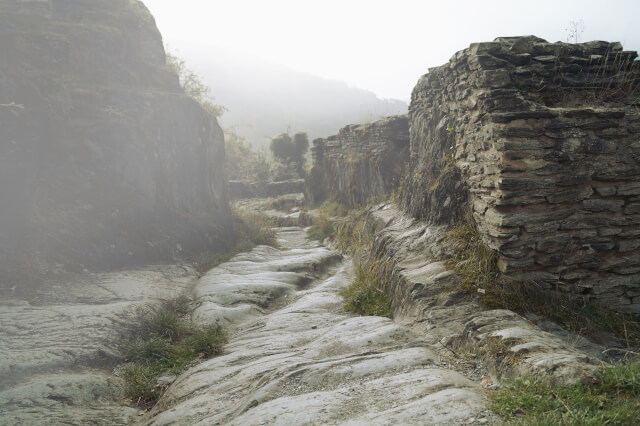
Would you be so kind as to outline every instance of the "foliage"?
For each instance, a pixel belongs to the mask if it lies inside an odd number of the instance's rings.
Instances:
[[[179,374],[195,360],[219,354],[226,340],[226,335],[219,325],[203,328],[196,328],[189,322],[189,301],[185,296],[166,301],[156,308],[143,310],[140,315],[137,327],[130,342],[125,347],[125,360],[130,364],[121,372],[125,382],[125,391],[128,398],[145,408],[151,408],[167,387],[158,384],[158,378],[166,374]]]
[[[345,217],[349,213],[349,209],[343,204],[331,198],[324,201],[319,207],[319,211],[328,216],[333,217]]]
[[[304,177],[306,160],[305,155],[309,147],[309,141],[306,133],[300,132],[291,137],[288,133],[282,133],[273,138],[270,144],[270,148],[276,161],[288,167],[292,165],[298,177]]]
[[[390,301],[385,292],[385,285],[382,284],[374,268],[367,270],[360,265],[357,270],[355,279],[349,286],[342,289],[341,294],[344,299],[344,308],[348,311],[357,313],[361,315],[374,315],[378,316],[391,317]]]
[[[334,224],[325,214],[321,214],[313,219],[313,224],[307,231],[307,237],[312,240],[316,240],[321,242],[328,238],[332,237],[334,234]]]
[[[166,50],[166,67],[178,75],[179,82],[186,95],[191,97],[201,104],[203,108],[216,117],[220,117],[226,110],[223,106],[212,103],[216,100],[211,96],[210,89],[202,82],[201,77],[189,68],[184,60]]]
[[[272,181],[281,181],[300,178],[300,174],[298,172],[298,167],[293,163],[288,163],[276,162],[271,165],[270,173]]]
[[[256,182],[267,182],[270,176],[270,166],[265,154],[254,151],[244,138],[231,131],[225,132],[225,145],[226,149],[225,168],[228,179],[233,180],[246,180]]]
[[[588,337],[596,341],[600,339],[603,333],[612,333],[619,338],[622,343],[629,347],[640,345],[640,323],[630,315],[619,313],[609,312],[599,306],[577,297],[544,288],[533,282],[514,283],[500,273],[497,264],[497,253],[485,245],[472,225],[467,224],[456,227],[449,232],[447,240],[453,251],[445,259],[449,267],[455,270],[459,278],[457,289],[469,294],[477,294],[484,306],[490,309],[508,309],[521,314],[533,312],[554,321],[568,330]]]
[[[519,378],[506,384],[490,394],[492,409],[506,418],[510,424],[520,424],[525,425],[534,424],[625,425],[640,424],[640,362],[636,361],[632,363],[601,367],[593,380],[576,384],[554,385],[549,379],[535,378]]]

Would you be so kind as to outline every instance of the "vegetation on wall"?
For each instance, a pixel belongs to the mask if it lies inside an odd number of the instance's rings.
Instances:
[[[622,345],[629,348],[640,346],[640,323],[630,315],[610,312],[600,306],[580,297],[542,287],[534,282],[515,283],[501,273],[497,267],[498,258],[497,253],[485,245],[474,226],[468,223],[453,228],[449,233],[446,241],[452,250],[444,259],[449,267],[455,270],[459,278],[457,289],[468,294],[478,295],[482,304],[489,309],[508,309],[520,314],[534,313],[544,316],[571,331],[588,337],[595,341],[600,341],[603,337],[603,333],[610,333],[617,337]]]
[[[184,90],[186,95],[191,97],[200,103],[202,107],[214,116],[219,117],[226,111],[226,107],[214,103],[215,99],[211,94],[209,87],[204,84],[200,76],[193,71],[186,65],[185,61],[169,51],[165,47],[166,55],[166,64],[167,68],[177,74],[180,85]]]

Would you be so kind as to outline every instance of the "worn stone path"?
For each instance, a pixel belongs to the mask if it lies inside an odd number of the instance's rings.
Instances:
[[[204,362],[190,369],[177,379],[142,423],[151,425],[188,424],[212,425],[307,424],[461,424],[487,421],[486,398],[480,386],[454,371],[438,367],[439,358],[435,350],[407,328],[383,317],[358,317],[343,311],[339,290],[349,284],[351,279],[351,264],[336,253],[306,240],[300,228],[287,228],[280,231],[282,250],[260,247],[212,270],[197,283],[194,292],[199,305],[193,316],[201,323],[221,322],[232,330],[232,335],[223,355]]]
[[[154,425],[227,424],[463,424],[492,420],[482,387],[458,373],[443,367],[436,350],[411,330],[384,317],[359,317],[343,311],[339,290],[351,283],[352,262],[315,242],[309,242],[301,228],[279,228],[280,249],[261,246],[215,268],[199,279],[194,269],[174,264],[106,274],[92,274],[51,289],[37,299],[4,298],[0,304],[0,424],[150,424]],[[122,382],[112,371],[121,360],[118,345],[126,328],[141,305],[187,292],[192,295],[196,307],[192,320],[202,325],[218,322],[229,330],[230,340],[223,354],[194,366],[179,376],[152,410],[141,417],[139,409],[123,405]]]
[[[49,286],[35,297],[28,300],[5,296],[0,298],[0,425],[55,425],[59,424],[92,425],[128,424],[139,411],[133,407],[123,406],[122,381],[112,373],[112,368],[123,360],[118,347],[123,333],[135,318],[137,309],[142,305],[173,297],[191,288],[197,277],[197,272],[188,266],[172,265],[155,265],[144,269],[98,274],[87,274],[62,284]]]

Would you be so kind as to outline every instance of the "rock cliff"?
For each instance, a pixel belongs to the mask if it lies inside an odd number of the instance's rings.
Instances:
[[[2,0],[0,4],[0,192],[0,271],[11,276],[20,275],[38,263],[63,265],[67,269],[102,269],[183,256],[198,250],[225,246],[229,240],[230,218],[223,172],[224,150],[223,134],[216,120],[181,90],[176,75],[167,70],[161,36],[150,13],[139,0]]]

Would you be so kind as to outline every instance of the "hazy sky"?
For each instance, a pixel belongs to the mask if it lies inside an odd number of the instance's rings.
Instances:
[[[352,85],[375,92],[379,96],[408,100],[417,79],[431,67],[443,64],[456,52],[477,41],[489,41],[499,36],[534,34],[550,41],[567,40],[569,22],[582,20],[585,26],[579,41],[599,40],[620,41],[627,50],[640,50],[640,0],[523,1],[489,0],[432,1],[406,0],[325,0],[319,1],[283,0],[143,0],[154,15],[165,40],[173,50],[201,45],[205,55],[207,45],[222,47],[244,55],[256,56],[298,70],[333,79],[342,80]]]

